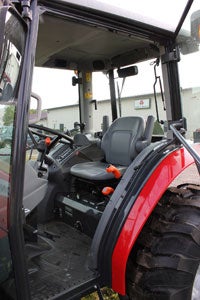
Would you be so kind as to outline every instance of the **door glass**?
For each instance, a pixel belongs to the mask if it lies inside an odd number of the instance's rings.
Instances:
[[[182,101],[182,107],[183,115],[187,121],[187,138],[196,142],[200,142],[200,124],[199,120],[200,112],[200,79],[199,75],[200,65],[200,52],[199,43],[197,35],[199,34],[199,27],[198,23],[200,19],[199,2],[195,0],[188,16],[185,21],[178,37],[179,42],[180,40],[181,59],[179,63],[179,71],[181,91]],[[195,22],[191,21],[196,18]],[[196,17],[199,15],[199,18]]]
[[[14,136],[14,125],[17,96],[18,84],[22,60],[22,54],[24,53],[25,37],[24,29],[21,23],[15,15],[8,11],[6,7],[1,7],[0,12],[1,20],[2,24],[0,41],[3,41],[0,45],[0,271],[0,283],[7,279],[11,271],[11,261],[9,247],[8,237],[7,233],[9,229],[9,207],[10,185],[12,162],[12,148]],[[0,299],[2,297],[0,291]]]

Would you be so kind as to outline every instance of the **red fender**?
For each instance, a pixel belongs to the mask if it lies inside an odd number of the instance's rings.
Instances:
[[[185,148],[181,148],[174,151],[164,158],[155,169],[145,184],[137,198],[124,224],[114,249],[112,257],[112,289],[122,295],[126,295],[126,286],[125,277],[127,261],[132,248],[138,236],[151,213],[170,184],[183,170],[192,164],[194,160]],[[200,145],[195,145],[196,152],[200,153]]]

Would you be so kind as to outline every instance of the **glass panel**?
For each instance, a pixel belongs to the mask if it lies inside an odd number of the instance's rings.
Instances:
[[[175,1],[171,0],[166,1],[154,0],[148,1],[150,0],[134,1],[126,0],[122,1],[110,0],[100,0],[96,1],[78,0],[73,0],[64,2],[70,2],[76,4],[78,4],[118,15],[137,20],[138,21],[174,32],[176,29],[183,12],[188,1],[184,0]],[[165,17],[169,15],[171,17]]]
[[[25,37],[24,30],[21,24],[14,15],[7,11],[5,30],[1,56],[0,73],[0,180],[1,184],[0,189],[0,205],[1,213],[0,224],[1,228],[7,229],[8,226],[6,217],[7,215],[6,211],[7,207],[6,203],[9,196],[9,188],[11,157],[11,149],[13,134],[14,119],[15,113],[17,86],[18,78],[20,70],[20,66],[22,61],[22,56],[24,45],[24,39]]]
[[[21,25],[14,15],[8,12],[7,14],[5,31],[4,40],[1,56],[0,73],[0,99],[1,103],[4,101],[8,101],[13,99],[15,94],[16,87],[22,59],[22,54],[24,43],[24,31]]]
[[[8,11],[6,14],[5,23],[5,27],[0,30],[4,30],[3,43],[0,47],[1,51],[0,56],[0,255],[1,259],[0,264],[0,282],[1,282],[8,278],[11,271],[11,260],[9,248],[9,244],[7,232],[9,228],[9,202],[10,180],[12,153],[12,144],[13,138],[15,113],[17,98],[17,91],[18,79],[20,72],[20,68],[22,60],[22,53],[24,52],[25,36],[24,30],[18,19]],[[0,298],[2,298],[1,291],[0,292]]]
[[[180,82],[182,94],[182,103],[183,115],[187,120],[187,138],[195,141],[196,142],[200,142],[200,124],[199,120],[200,112],[200,79],[199,75],[200,65],[200,53],[199,46],[194,36],[191,36],[191,14],[199,9],[199,2],[195,1],[191,9],[190,13],[184,23],[180,33],[179,39],[184,41],[181,45],[181,50],[183,54],[181,56],[181,60],[179,63],[179,70]],[[185,40],[183,36],[187,36]],[[199,30],[197,26],[197,31]]]

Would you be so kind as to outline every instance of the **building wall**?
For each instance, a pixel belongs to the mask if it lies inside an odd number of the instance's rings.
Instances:
[[[43,119],[37,122],[36,124],[39,125],[43,126],[48,127],[47,118],[45,119]]]
[[[54,129],[60,129],[60,127],[63,123],[64,131],[72,129],[74,126],[74,122],[78,121],[79,123],[79,109],[78,105],[74,105],[72,106],[68,106],[51,109],[47,110],[47,126]]]
[[[155,104],[152,95],[144,95],[146,96],[122,98],[121,103],[121,110],[122,116],[127,116],[136,115],[144,117],[146,119],[148,115],[152,114],[156,116],[155,109]],[[67,106],[58,108],[49,109],[47,116],[47,122],[48,126],[52,128],[58,129],[60,128],[60,124],[64,124],[64,130],[72,129],[75,121],[79,121],[79,112],[78,105],[71,106]],[[93,127],[95,131],[101,130],[102,122],[102,117],[106,114],[109,118],[110,124],[112,121],[112,117],[110,101],[108,100],[103,101],[98,101],[97,106],[97,110],[95,110],[93,104]],[[135,107],[135,101],[141,100],[148,99],[150,104],[149,108],[137,109]],[[158,96],[158,105],[160,113],[160,119],[164,119],[165,113],[163,110],[161,100]],[[119,105],[118,107],[118,113],[119,111]]]
[[[130,115],[142,116],[145,120],[149,115],[153,115],[156,119],[156,113],[155,102],[153,94],[124,98],[121,99],[121,108],[122,116],[132,116]],[[79,108],[77,104],[72,106],[67,106],[59,108],[49,109],[47,119],[47,126],[52,127],[50,128],[60,129],[60,124],[63,124],[65,130],[74,128],[74,122],[79,122]],[[187,118],[188,128],[187,138],[193,138],[193,133],[197,128],[196,124],[198,124],[199,117],[198,114],[198,110],[195,110],[196,105],[199,105],[200,99],[200,91],[192,89],[182,90],[183,112],[184,116]],[[102,126],[102,116],[107,115],[111,124],[112,118],[110,101],[106,100],[103,101],[98,101],[97,106],[97,110],[95,110],[93,105],[93,125],[94,131],[100,131]],[[166,120],[166,115],[160,95],[157,96],[158,104],[159,120]],[[144,101],[144,106],[140,105],[140,100]],[[146,102],[149,103],[149,107],[147,107]],[[119,105],[118,107],[118,113],[119,111]],[[200,122],[199,127],[200,129]]]
[[[193,137],[193,133],[196,129],[200,128],[200,121],[199,108],[198,108],[200,105],[200,89],[198,88],[195,88],[191,89],[187,89],[182,91],[182,100],[184,105],[183,106],[183,116],[186,117],[187,123],[187,136],[188,138],[192,138]]]

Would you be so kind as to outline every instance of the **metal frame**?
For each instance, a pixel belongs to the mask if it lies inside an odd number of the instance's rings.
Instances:
[[[31,94],[30,89],[33,67],[33,62],[32,57],[36,47],[36,36],[38,20],[38,16],[36,10],[37,1],[33,1],[32,6],[32,11],[34,15],[34,21],[30,23],[29,19],[26,20],[28,29],[27,34],[27,38],[24,56],[23,67],[18,93],[18,100],[15,121],[15,137],[13,146],[12,167],[11,181],[10,200],[10,220],[9,237],[11,248],[12,259],[15,281],[16,290],[18,299],[25,300],[30,299],[30,294],[25,255],[22,223],[22,207],[23,191],[24,173],[25,159],[26,139],[28,124],[28,115],[27,113],[29,104],[28,100]]]

